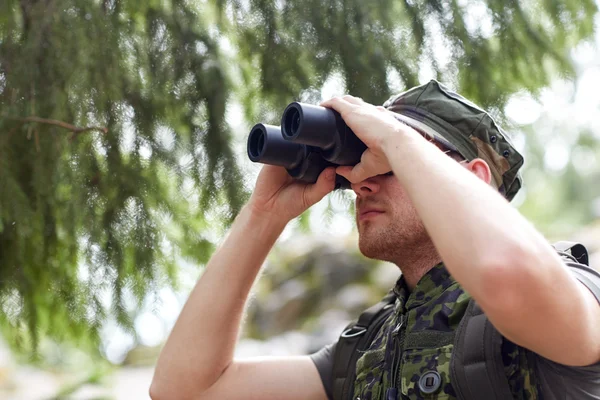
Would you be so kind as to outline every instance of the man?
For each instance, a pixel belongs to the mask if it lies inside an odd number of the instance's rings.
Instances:
[[[332,361],[336,346],[329,346],[312,356],[278,357],[232,360],[247,297],[267,254],[287,223],[334,189],[334,171],[349,179],[355,192],[360,251],[367,257],[394,262],[403,273],[393,289],[397,296],[394,309],[356,365],[353,399],[456,399],[456,385],[444,371],[438,371],[453,354],[452,343],[410,347],[407,338],[438,337],[456,330],[471,296],[503,337],[502,358],[512,397],[519,399],[600,399],[600,304],[591,291],[600,287],[599,279],[591,277],[591,289],[577,281],[549,243],[508,202],[520,188],[518,171],[524,161],[489,115],[434,80],[394,97],[378,108],[351,96],[331,99],[320,105],[337,110],[356,135],[369,147],[357,166],[324,170],[315,184],[307,185],[293,181],[282,167],[265,166],[259,176],[252,197],[237,218],[224,242],[213,256],[189,298],[159,358],[150,392],[153,399],[332,399]],[[424,368],[437,374],[435,393],[427,394],[418,380]]]

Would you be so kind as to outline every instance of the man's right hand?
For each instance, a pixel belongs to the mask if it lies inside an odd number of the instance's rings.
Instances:
[[[285,224],[298,216],[334,189],[336,176],[334,167],[326,168],[320,175],[314,185],[300,182],[292,178],[282,166],[264,165],[258,177],[255,188],[248,204],[253,211],[270,218],[278,219]]]
[[[233,357],[246,301],[252,286],[265,259],[286,224],[321,199],[334,188],[335,169],[331,167],[323,171],[315,184],[306,184],[293,180],[284,168],[265,164],[260,174],[250,201],[237,216],[227,236],[214,253],[186,303],[159,357],[150,391],[152,398],[156,400],[169,399],[212,399],[227,400],[238,399],[289,400],[306,399],[323,400],[327,397],[315,365],[308,356],[242,360],[234,362]]]

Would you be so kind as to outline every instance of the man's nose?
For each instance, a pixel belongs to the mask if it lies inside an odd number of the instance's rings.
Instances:
[[[369,178],[357,183],[351,184],[351,187],[358,196],[364,196],[376,193],[380,190],[380,186],[379,177],[371,177]]]

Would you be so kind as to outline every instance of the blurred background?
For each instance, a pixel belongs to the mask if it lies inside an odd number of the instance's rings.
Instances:
[[[260,166],[247,160],[245,140],[255,122],[277,123],[289,101],[317,102],[346,92],[380,105],[391,95],[435,78],[493,112],[525,156],[524,188],[512,203],[550,240],[579,240],[592,252],[591,265],[600,269],[600,20],[598,0],[580,0],[507,2],[500,0],[407,1],[317,0],[291,1],[245,0],[1,0],[0,5],[0,399],[146,399],[157,355],[202,269],[252,190]],[[399,277],[395,266],[366,259],[357,251],[352,191],[335,192],[286,227],[255,285],[236,356],[308,354],[335,340],[345,325],[364,309],[379,300]]]

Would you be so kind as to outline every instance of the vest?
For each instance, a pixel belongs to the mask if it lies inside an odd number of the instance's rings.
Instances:
[[[536,379],[534,354],[504,338],[493,327],[472,298],[451,276],[441,262],[423,276],[413,291],[410,293],[402,276],[383,301],[362,313],[358,321],[349,325],[338,342],[334,364],[334,399],[353,400],[408,400],[417,399],[421,400],[510,399],[534,400],[541,398],[541,390]],[[580,262],[587,264],[587,251],[581,252],[568,248],[575,256],[559,251],[573,271],[581,267]]]

